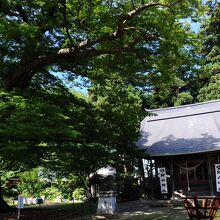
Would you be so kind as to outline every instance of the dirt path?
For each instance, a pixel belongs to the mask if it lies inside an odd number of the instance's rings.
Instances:
[[[41,209],[37,208],[27,209],[22,210],[20,220],[88,220],[111,219],[134,220],[165,220],[163,219],[172,220],[187,220],[188,218],[185,211],[182,207],[174,207],[168,204],[160,203],[159,204],[151,201],[135,201],[131,202],[124,202],[118,204],[118,214],[114,216],[103,216],[92,214],[87,211],[88,207],[77,207],[73,210],[71,203],[69,206],[65,205],[49,206],[42,207]],[[0,220],[17,220],[15,211],[14,213],[4,214],[0,214]],[[95,213],[95,209],[93,209],[93,213]],[[220,220],[218,218],[215,220]]]

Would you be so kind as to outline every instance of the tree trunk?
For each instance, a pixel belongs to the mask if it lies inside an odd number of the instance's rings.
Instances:
[[[4,201],[3,196],[1,185],[0,183],[0,213],[3,213],[12,211],[13,209]]]

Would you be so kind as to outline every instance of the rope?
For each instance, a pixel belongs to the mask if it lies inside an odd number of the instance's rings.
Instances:
[[[187,184],[188,191],[190,191],[190,186],[189,175],[188,171],[193,170],[200,166],[201,164],[205,162],[205,160],[200,161],[199,163],[194,166],[190,167],[188,167],[187,159],[185,165],[185,166],[178,164],[176,164],[178,167],[184,170],[186,170]]]
[[[187,159],[186,162],[186,169],[187,181],[188,191],[190,191],[190,186],[189,179],[188,170]]]
[[[181,164],[175,164],[180,168],[185,170],[189,170],[187,171],[195,169],[203,163],[206,161],[204,160],[203,160],[201,161],[196,165],[191,167],[185,166],[179,165]],[[186,162],[187,164],[187,161]]]

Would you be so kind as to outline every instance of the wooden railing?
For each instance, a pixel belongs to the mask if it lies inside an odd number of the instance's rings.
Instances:
[[[187,212],[190,219],[190,220],[197,219],[199,220],[204,219],[208,219],[213,220],[215,216],[220,205],[220,197],[210,196],[187,196],[180,198],[183,200],[184,204],[184,206]]]

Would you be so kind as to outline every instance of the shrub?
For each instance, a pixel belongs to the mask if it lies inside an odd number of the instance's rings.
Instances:
[[[76,188],[73,193],[73,195],[74,199],[79,200],[81,200],[85,198],[85,189],[83,188]]]
[[[48,187],[41,193],[44,194],[46,199],[51,200],[55,199],[56,198],[62,194],[58,191],[58,189],[54,187]]]

